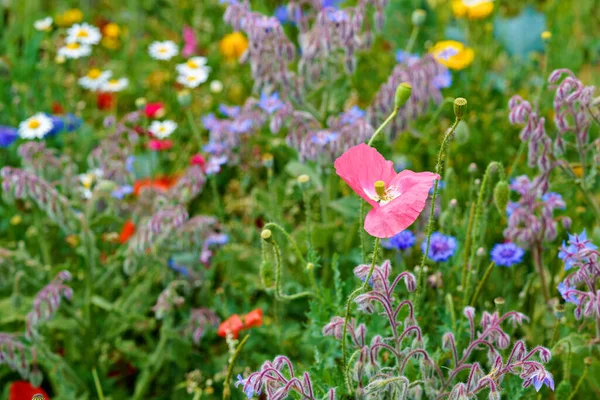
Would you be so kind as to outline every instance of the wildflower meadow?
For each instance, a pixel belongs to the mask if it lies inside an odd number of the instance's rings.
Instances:
[[[593,0],[1,0],[0,17],[0,400],[236,399],[364,400],[600,399],[600,88],[600,1]]]

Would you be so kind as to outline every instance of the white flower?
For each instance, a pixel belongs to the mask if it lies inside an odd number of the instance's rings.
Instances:
[[[188,88],[195,88],[208,79],[208,74],[209,68],[205,66],[203,69],[199,69],[192,71],[187,72],[186,74],[182,74],[177,77],[177,82]]]
[[[104,83],[100,90],[104,92],[119,92],[123,90],[128,86],[129,82],[127,78],[122,78],[118,79],[111,79]]]
[[[52,120],[49,117],[42,113],[38,113],[24,121],[19,124],[19,136],[24,139],[34,139],[36,138],[41,139],[52,130],[53,126]]]
[[[196,71],[200,69],[204,69],[208,68],[207,72],[210,71],[210,68],[206,66],[207,60],[205,57],[191,57],[187,62],[176,65],[176,69],[178,73],[184,75],[190,72]]]
[[[106,71],[102,71],[93,67],[86,76],[80,78],[78,81],[81,86],[92,91],[97,91],[101,89],[108,81],[112,75],[112,72],[108,70]]]
[[[91,48],[89,45],[85,45],[75,42],[71,42],[62,47],[58,49],[57,55],[63,57],[67,59],[77,59],[83,57],[89,56],[91,53]]]
[[[221,93],[223,89],[223,84],[221,81],[217,80],[213,80],[210,84],[210,91],[213,93]]]
[[[52,17],[48,16],[48,17],[38,20],[34,22],[34,28],[39,31],[50,31],[52,26],[53,21]]]
[[[156,41],[152,43],[149,47],[149,53],[152,58],[159,60],[169,60],[173,57],[178,54],[178,48],[176,44],[172,41]]]
[[[75,24],[67,30],[67,42],[77,42],[82,44],[93,45],[98,44],[101,39],[101,35],[100,30],[96,27],[86,23],[80,24]]]
[[[154,136],[160,139],[163,139],[171,135],[177,127],[177,123],[173,121],[169,120],[163,121],[153,121],[148,129]]]
[[[98,180],[102,178],[104,172],[100,169],[94,169],[88,172],[78,175],[78,178],[82,186],[79,188],[82,194],[85,199],[89,199],[92,195],[92,187]]]

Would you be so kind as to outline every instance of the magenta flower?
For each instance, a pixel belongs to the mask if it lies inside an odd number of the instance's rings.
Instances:
[[[195,54],[197,45],[197,41],[194,30],[187,25],[183,27],[182,37],[183,35],[184,46],[182,50],[182,55],[185,57],[189,57]]]
[[[374,207],[367,215],[364,224],[365,230],[372,236],[380,238],[389,238],[408,228],[417,218],[424,208],[430,190],[436,179],[440,179],[439,175],[429,172],[416,173],[409,170],[404,170],[399,173],[395,172],[392,161],[387,160],[373,148],[365,144],[360,144],[349,149],[335,161],[336,172],[356,193]]]

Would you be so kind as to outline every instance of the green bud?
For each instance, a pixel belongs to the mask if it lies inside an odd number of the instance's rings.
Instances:
[[[115,182],[107,180],[101,180],[96,184],[95,189],[96,191],[106,193],[110,193],[115,190],[116,190],[118,186],[117,186]]]
[[[494,188],[494,192],[493,196],[495,204],[500,214],[504,215],[509,199],[510,192],[508,182],[504,181],[499,181]]]
[[[268,240],[272,237],[272,233],[271,230],[267,229],[264,229],[261,233],[261,238],[264,240]]]
[[[468,125],[464,120],[460,120],[455,132],[456,141],[460,144],[464,144],[468,141],[470,133],[470,131]]]
[[[177,93],[177,100],[179,104],[183,107],[188,107],[191,105],[192,101],[192,96],[189,90],[183,90]]]
[[[457,119],[461,120],[462,119],[463,119],[466,113],[467,107],[467,101],[465,98],[459,97],[454,100],[454,113]]]
[[[425,10],[421,9],[417,9],[413,11],[412,16],[412,21],[413,25],[418,26],[422,26],[426,19],[427,14]]]
[[[565,312],[565,306],[562,304],[558,304],[554,306],[554,313],[556,318],[559,319],[563,317]]]
[[[405,105],[411,95],[412,89],[411,85],[407,82],[403,82],[398,86],[395,94],[394,103],[396,109],[398,109]]]

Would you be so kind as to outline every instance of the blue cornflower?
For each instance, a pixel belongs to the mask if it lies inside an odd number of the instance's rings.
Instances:
[[[284,104],[280,99],[278,91],[272,94],[268,96],[264,91],[261,95],[259,103],[258,102],[259,107],[269,114],[272,114],[281,108]]]
[[[501,243],[494,246],[491,252],[491,259],[496,265],[501,266],[509,267],[516,264],[521,263],[524,255],[524,250],[519,247],[513,243]]]
[[[18,133],[18,129],[12,127],[6,126],[0,126],[0,147],[4,148],[10,146],[13,142],[17,140],[19,136]]]
[[[121,200],[126,196],[132,193],[133,191],[133,187],[129,185],[124,185],[111,192],[111,196],[114,198]]]
[[[427,256],[432,260],[438,262],[442,262],[446,261],[452,257],[456,249],[457,243],[455,238],[451,236],[446,236],[439,232],[435,232],[431,235],[430,246],[429,251]],[[425,253],[427,245],[427,240],[422,242],[421,249],[422,252]]]
[[[386,241],[382,245],[386,248],[391,249],[404,250],[408,249],[414,245],[416,241],[414,234],[409,230],[405,230],[395,235]]]
[[[54,115],[46,114],[52,121],[53,126],[51,130],[47,134],[47,136],[53,136],[63,132],[71,132],[79,128],[82,123],[81,119],[72,114],[67,114],[64,118]]]
[[[363,118],[366,114],[366,112],[357,106],[355,105],[349,110],[341,114],[340,121],[343,124],[348,124],[348,125],[352,124],[358,119]]]
[[[577,288],[574,286],[566,286],[564,282],[560,282],[557,287],[558,290],[561,295],[566,302],[572,303],[578,305],[579,305],[579,301],[574,293],[567,295],[567,291],[571,290],[575,290]]]
[[[190,275],[188,270],[185,266],[179,265],[177,264],[173,258],[169,258],[169,259],[167,263],[168,267],[174,271],[179,273],[187,277]]]

